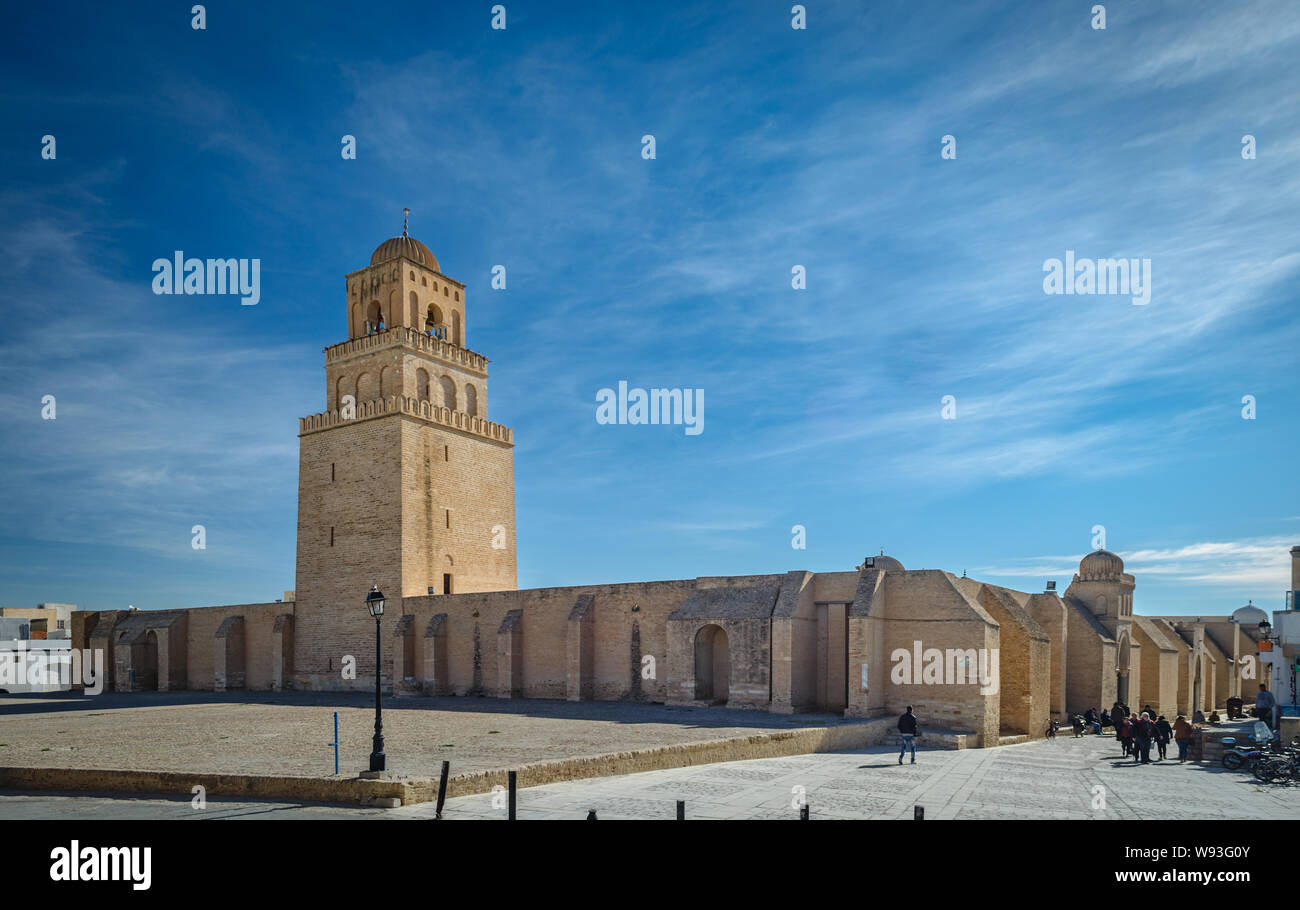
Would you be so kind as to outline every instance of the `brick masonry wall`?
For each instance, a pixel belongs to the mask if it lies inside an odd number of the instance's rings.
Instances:
[[[624,584],[566,587],[405,598],[401,610],[414,617],[412,629],[422,641],[435,614],[445,614],[447,682],[451,694],[499,695],[498,631],[510,610],[519,610],[523,655],[522,692],[525,697],[565,698],[567,694],[569,616],[581,596],[593,598],[588,621],[593,638],[591,691],[595,699],[638,698],[651,701],[665,700],[668,663],[667,617],[696,588],[694,579]],[[643,679],[641,657],[653,657],[652,677]]]
[[[1035,594],[1027,599],[1026,609],[1048,636],[1050,643],[1048,660],[1050,665],[1050,680],[1049,709],[1052,715],[1058,719],[1065,719],[1066,713],[1065,662],[1069,639],[1064,605],[1055,593]]]
[[[305,435],[300,438],[299,505],[297,553],[294,667],[296,684],[301,688],[364,688],[367,676],[373,686],[374,662],[373,623],[362,603],[372,584],[377,584],[395,606],[400,603],[402,555],[402,465],[403,418],[395,415],[359,423],[338,425],[328,430]],[[340,673],[345,656],[356,660],[356,680],[345,680]]]
[[[1100,637],[1081,614],[1084,607],[1066,603],[1068,647],[1066,654],[1066,704],[1068,713],[1083,713],[1090,707],[1109,710],[1116,697],[1115,667],[1116,655],[1115,644]]]
[[[268,603],[192,608],[188,610],[189,619],[187,632],[186,675],[188,689],[210,691],[214,689],[214,659],[218,642],[217,631],[226,619],[233,616],[243,616],[244,688],[256,690],[270,690],[272,678],[272,630],[276,616],[294,611],[294,603]]]
[[[1177,651],[1163,650],[1157,641],[1149,635],[1140,623],[1134,622],[1131,627],[1134,643],[1140,645],[1141,661],[1141,686],[1134,699],[1134,706],[1144,706],[1149,704],[1172,723],[1176,711],[1177,671]]]
[[[978,585],[979,602],[1000,626],[999,675],[1000,729],[1001,735],[1029,735],[1035,737],[1044,735],[1049,714],[1050,660],[1050,644],[1041,630],[1029,628],[1025,623],[1034,621],[1022,610],[1015,610],[987,585]]]
[[[453,593],[511,590],[517,588],[513,462],[513,447],[425,423],[417,419],[401,417],[402,595],[409,597],[427,595],[430,586],[443,595],[443,575],[452,574]]]
[[[971,731],[979,735],[984,745],[996,744],[999,736],[1000,700],[999,693],[981,693],[979,684],[928,684],[919,681],[901,685],[893,682],[894,668],[902,663],[894,659],[898,650],[913,652],[916,641],[924,648],[974,650],[1000,648],[999,629],[990,615],[970,603],[954,586],[955,579],[944,571],[924,570],[898,573],[886,571],[882,597],[878,598],[882,624],[885,682],[883,707],[886,713],[901,714],[910,703],[915,708],[923,728]]]
[[[783,583],[772,621],[772,710],[782,714],[815,708],[817,685],[817,631],[815,609],[813,575],[807,572],[790,572]]]

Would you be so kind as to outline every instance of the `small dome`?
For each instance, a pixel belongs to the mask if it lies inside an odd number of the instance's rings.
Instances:
[[[404,235],[386,240],[377,247],[372,255],[370,262],[371,266],[402,256],[421,264],[440,273],[439,263],[427,246],[411,237]]]
[[[1083,580],[1097,580],[1118,579],[1124,572],[1124,562],[1118,555],[1103,549],[1099,549],[1085,556],[1079,566],[1079,577]]]
[[[1250,626],[1258,626],[1259,623],[1268,619],[1268,614],[1262,609],[1252,603],[1248,604],[1238,609],[1232,614],[1231,619],[1241,625]]]
[[[901,562],[894,558],[881,554],[873,556],[867,556],[864,564],[869,568],[873,568],[879,571],[889,571],[902,572],[906,571]],[[857,569],[861,570],[862,566],[858,566]]]

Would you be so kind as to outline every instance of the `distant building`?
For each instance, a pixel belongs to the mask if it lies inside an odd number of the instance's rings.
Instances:
[[[1300,546],[1291,548],[1292,568],[1290,589],[1285,596],[1285,610],[1273,611],[1268,645],[1261,645],[1260,662],[1266,669],[1268,677],[1261,681],[1267,682],[1283,715],[1295,716],[1300,714],[1300,699],[1297,695],[1297,681],[1300,676],[1300,594]]]
[[[43,603],[33,608],[0,607],[0,619],[20,618],[29,621],[29,632],[31,640],[66,639],[70,636],[72,614],[76,609],[75,604]]]
[[[71,635],[72,617],[76,605],[68,604],[41,604],[34,608],[0,608],[0,690],[11,694],[70,690],[70,674],[66,680],[59,676],[61,666],[72,647]]]

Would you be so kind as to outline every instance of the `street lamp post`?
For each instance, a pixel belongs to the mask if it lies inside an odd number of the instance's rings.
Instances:
[[[375,730],[369,770],[373,772],[382,772],[386,770],[385,744],[382,729],[381,688],[381,648],[380,621],[384,611],[385,597],[375,584],[365,598],[365,603],[376,624],[376,668],[375,691]]]
[[[1267,665],[1269,674],[1268,687],[1274,700],[1273,708],[1269,713],[1267,722],[1275,737],[1278,735],[1278,722],[1277,718],[1280,714],[1280,706],[1272,692],[1274,677],[1278,672],[1275,668],[1276,657],[1270,656],[1270,660]],[[1281,643],[1282,635],[1272,635],[1272,626],[1267,617],[1258,623],[1258,629],[1260,633],[1260,642],[1268,642],[1268,650],[1272,651],[1273,643]]]

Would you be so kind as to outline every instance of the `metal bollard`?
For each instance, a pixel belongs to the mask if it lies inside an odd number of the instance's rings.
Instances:
[[[925,811],[923,807],[919,805],[914,807],[914,820],[923,820]]]
[[[508,771],[508,820],[516,820],[516,803],[517,771]]]
[[[809,804],[805,802],[801,805],[800,810],[800,820],[809,820]]]
[[[449,773],[449,761],[445,759],[442,763],[436,809],[436,818],[441,818],[446,795]]]
[[[685,820],[685,800],[677,800],[676,804],[677,820]]]
[[[334,748],[334,774],[339,775],[339,747],[340,747],[338,731],[338,712],[334,712],[334,739],[331,744]]]

